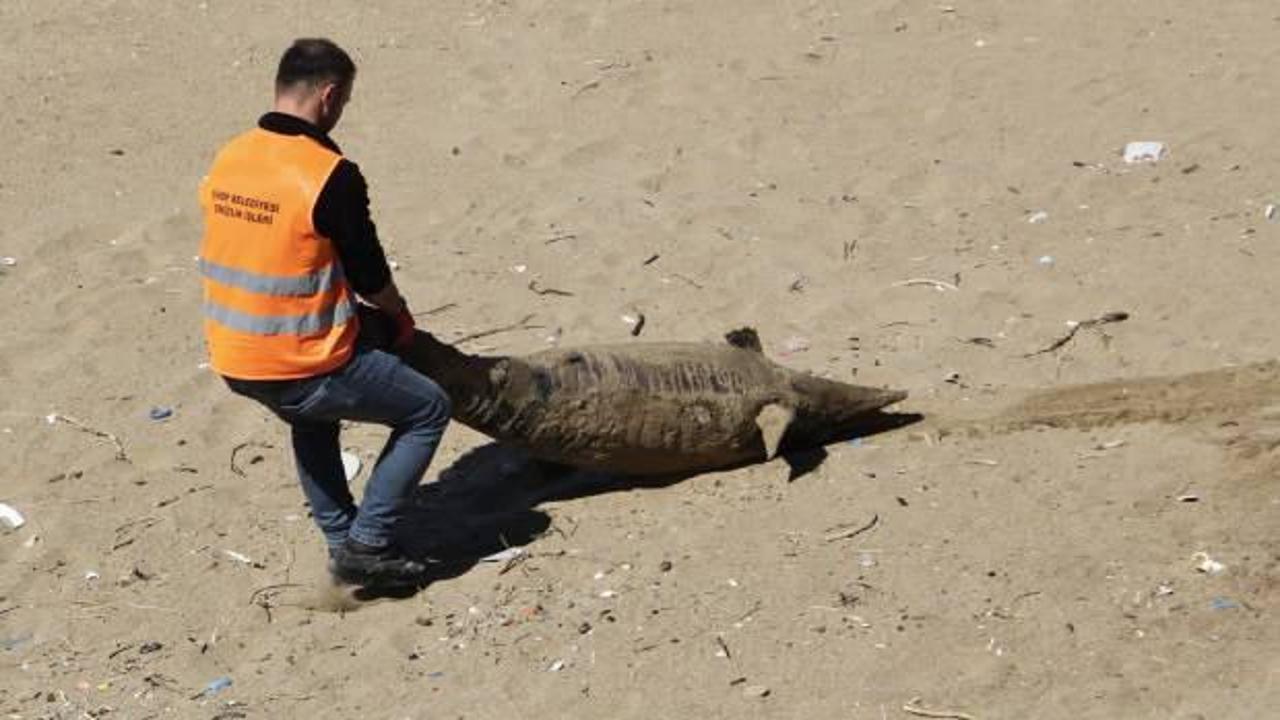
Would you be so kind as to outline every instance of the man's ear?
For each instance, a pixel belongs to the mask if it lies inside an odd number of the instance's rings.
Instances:
[[[326,82],[319,87],[318,94],[318,98],[322,106],[327,108],[332,107],[336,104],[340,90],[337,84],[332,82]]]

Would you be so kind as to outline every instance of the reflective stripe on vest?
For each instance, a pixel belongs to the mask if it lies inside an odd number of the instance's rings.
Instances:
[[[340,266],[332,263],[319,271],[301,276],[273,276],[236,269],[214,263],[204,258],[199,258],[198,266],[203,276],[216,282],[259,294],[288,297],[308,296],[331,291],[343,277]]]
[[[337,304],[328,306],[317,312],[300,315],[274,316],[262,316],[241,312],[212,303],[205,303],[204,310],[205,316],[224,326],[240,332],[263,336],[280,335],[294,335],[305,336],[318,334],[345,323],[355,314],[353,304],[344,297]]]

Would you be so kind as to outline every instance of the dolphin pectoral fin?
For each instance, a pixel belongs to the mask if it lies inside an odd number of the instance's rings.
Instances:
[[[776,456],[782,439],[795,414],[793,410],[778,403],[770,403],[762,408],[756,418],[756,423],[760,430],[765,447],[766,459],[771,459]]]
[[[750,327],[744,327],[731,331],[725,335],[725,340],[732,346],[759,353],[763,352],[761,341],[756,330]]]

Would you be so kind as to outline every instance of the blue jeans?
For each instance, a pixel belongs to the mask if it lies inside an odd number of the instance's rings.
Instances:
[[[392,542],[394,528],[434,455],[451,414],[451,400],[435,382],[409,367],[394,354],[361,347],[345,366],[326,375],[287,381],[246,381],[226,379],[232,391],[258,401],[290,425],[298,475],[315,520],[331,549],[341,546],[348,537],[367,545],[383,548]],[[350,492],[341,461],[339,439],[339,420],[371,422],[388,426],[392,430],[368,480],[362,503],[357,507]]]

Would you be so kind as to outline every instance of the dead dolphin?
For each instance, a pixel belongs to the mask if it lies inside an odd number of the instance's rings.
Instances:
[[[727,335],[728,344],[688,343],[636,343],[547,350],[526,356],[480,356],[466,354],[419,330],[412,346],[400,353],[408,363],[440,384],[452,398],[455,420],[496,439],[525,449],[534,457],[585,469],[632,475],[691,473],[770,459],[781,449],[811,448],[850,433],[868,413],[904,399],[906,392],[850,385],[787,369],[765,358],[755,330],[745,329]]]

